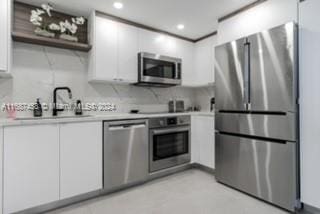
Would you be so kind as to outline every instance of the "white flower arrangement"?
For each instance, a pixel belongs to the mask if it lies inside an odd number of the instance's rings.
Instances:
[[[71,23],[67,20],[63,21],[65,22],[60,22],[60,29],[61,33],[69,33],[73,35],[74,34],[77,32],[78,27],[75,23]],[[74,19],[73,17],[72,19]]]
[[[42,17],[45,13],[48,17],[52,17],[51,10],[52,12],[53,8],[50,4],[42,4],[40,9],[35,9],[31,11],[30,22],[37,27],[35,31],[37,34],[45,36],[54,37],[55,35],[53,32],[61,33],[60,38],[75,41],[79,40],[73,36],[77,33],[78,27],[79,25],[83,25],[86,21],[84,17],[75,17],[71,18],[71,21],[68,20],[60,21],[59,24],[55,23],[49,23],[45,21],[47,20]]]
[[[43,10],[45,10],[48,16],[51,17],[52,15],[51,14],[51,10],[53,10],[53,7],[49,4],[42,4],[41,6]]]
[[[42,24],[43,17],[42,19],[41,15],[46,12],[42,11],[44,10],[37,9],[35,10],[33,10],[31,11],[30,22],[37,26],[41,26]]]

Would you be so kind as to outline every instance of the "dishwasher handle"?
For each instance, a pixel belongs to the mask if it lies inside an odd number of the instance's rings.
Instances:
[[[131,129],[144,128],[146,127],[146,123],[131,123],[126,124],[112,125],[110,125],[109,128],[110,131],[123,130]]]

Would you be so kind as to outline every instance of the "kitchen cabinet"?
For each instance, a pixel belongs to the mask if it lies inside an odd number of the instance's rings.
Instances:
[[[8,74],[9,70],[9,68],[10,50],[9,52],[11,42],[10,37],[10,24],[9,26],[10,20],[10,15],[11,1],[9,0],[2,0],[0,4],[0,76],[7,74]]]
[[[178,57],[176,56],[177,50],[177,41],[178,40],[173,37],[156,32],[151,31],[143,29],[139,29],[139,52],[146,52],[158,54],[171,57]]]
[[[97,190],[102,189],[102,121],[98,122],[69,123],[60,125],[60,199],[63,199]]]
[[[106,16],[94,13],[91,17],[91,26],[92,36],[91,34],[93,48],[90,52],[89,67],[89,80],[93,81],[118,82],[133,83],[137,81],[137,74],[138,34],[138,28],[109,19]]]
[[[89,54],[89,81],[98,82],[135,83],[138,77],[138,52],[145,52],[154,53],[167,56],[181,58],[182,60],[182,86],[189,87],[203,87],[214,83],[214,48],[216,41],[216,35],[195,43],[191,42],[160,33],[140,28],[116,21],[103,14],[93,12],[90,19],[91,27],[91,42],[93,47]]]
[[[93,15],[91,19],[93,20],[92,27],[91,32],[92,30],[92,42],[93,47],[90,53],[90,58],[91,62],[90,63],[91,67],[89,73],[89,80],[100,81],[113,81],[117,79],[117,71],[118,67],[117,64],[118,60],[117,39],[117,23],[104,17],[97,15]]]
[[[48,203],[59,200],[59,132],[58,125],[33,125],[29,126],[4,127],[4,180],[3,184],[4,192],[3,197],[4,195],[4,213],[11,213]]]
[[[0,127],[0,184],[3,184],[3,139],[4,135],[3,134],[3,127]],[[2,195],[3,191],[3,185],[0,185],[0,214],[2,214],[3,202],[3,193]]]
[[[299,37],[300,41],[299,54],[300,78],[300,141],[301,163],[301,201],[306,204],[320,209],[320,199],[319,195],[320,191],[320,171],[316,169],[317,167],[317,163],[320,163],[320,142],[319,144],[320,134],[319,130],[320,124],[320,114],[319,110],[320,106],[320,99],[318,91],[320,90],[320,85],[319,83],[320,75],[319,71],[320,63],[319,59],[320,55],[320,27],[318,21],[320,17],[319,11],[320,5],[320,0],[308,0],[300,3]]]
[[[194,76],[195,76],[194,69],[194,44],[195,43],[187,41],[178,39],[176,41],[176,52],[177,57],[182,59],[182,86],[189,87],[191,87],[195,85],[195,81]]]
[[[118,77],[122,81],[130,83],[134,83],[137,82],[137,78],[138,76],[137,72],[138,68],[138,53],[139,49],[138,42],[138,28],[126,24],[120,23],[118,23],[118,50],[119,54],[118,59]]]
[[[202,116],[192,116],[191,135],[191,158],[193,163],[198,163],[204,166],[214,169],[215,167],[215,136],[214,117],[210,116]]]
[[[198,42],[195,44],[194,57],[194,70],[193,81],[195,86],[206,86],[214,83],[214,49],[216,41],[216,36],[212,36],[212,37],[207,38]]]

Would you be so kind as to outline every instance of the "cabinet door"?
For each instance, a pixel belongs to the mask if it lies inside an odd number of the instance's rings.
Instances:
[[[177,42],[176,48],[177,50],[177,57],[182,59],[182,85],[185,86],[193,86],[194,84],[195,73],[193,68],[194,64],[194,43],[182,40],[176,40]]]
[[[95,18],[95,48],[95,53],[94,55],[95,59],[95,63],[93,75],[93,80],[110,81],[117,79],[117,68],[118,70],[117,64],[118,60],[117,39],[117,30],[118,26],[116,22],[108,19],[104,17],[97,15]]]
[[[200,164],[214,169],[215,167],[215,136],[214,121],[214,117],[203,116],[199,116],[199,125],[198,123],[199,130],[200,146]]]
[[[97,190],[102,188],[102,122],[85,122],[83,123],[79,123],[61,124],[60,127],[60,199],[63,199]]]
[[[210,168],[214,168],[215,166],[215,138],[214,121],[214,117],[204,116],[195,116],[193,117],[192,126],[192,136],[193,134],[192,141],[192,145],[194,145],[191,149],[196,148],[195,152],[193,156],[195,159],[195,163],[197,160],[200,164]]]
[[[139,52],[138,43],[138,28],[128,25],[122,23],[118,23],[118,75],[117,75],[119,80],[130,83],[138,82],[137,81],[138,58],[138,50]]]
[[[0,72],[6,71],[7,70],[8,56],[8,16],[9,12],[8,5],[9,0],[2,0],[0,4]]]
[[[177,40],[172,37],[166,35],[142,29],[139,29],[139,51],[142,52],[146,52],[163,55],[172,57],[176,57],[176,41]]]
[[[59,200],[59,140],[58,125],[35,125],[33,126],[28,126],[8,127],[4,128],[4,186],[4,213],[11,213]]]
[[[203,40],[196,43],[195,46],[195,53],[194,60],[195,66],[194,70],[196,75],[195,76],[195,80],[196,84],[200,86],[203,86],[214,83],[214,75],[213,71],[214,67],[213,65],[214,59],[213,57],[214,37],[210,37],[208,38]]]
[[[307,204],[320,209],[320,199],[319,195],[320,189],[320,171],[318,170],[316,165],[320,162],[320,142],[319,144],[320,134],[319,130],[320,124],[320,110],[320,98],[319,96],[320,86],[319,82],[320,78],[319,67],[320,69],[320,28],[319,21],[320,15],[319,11],[320,5],[320,0],[309,0],[300,3],[300,27],[299,31],[300,45],[299,51],[300,76],[300,135],[301,169],[301,201]]]
[[[0,127],[0,184],[3,184],[3,136],[4,138],[3,131],[3,127]],[[3,191],[3,185],[0,185],[0,213],[2,214],[3,206],[3,193],[2,195]]]
[[[197,116],[192,116],[191,119],[191,163],[200,163],[200,144],[198,130],[198,125],[199,121]]]

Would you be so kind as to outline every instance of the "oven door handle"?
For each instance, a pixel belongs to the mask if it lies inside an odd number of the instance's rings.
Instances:
[[[190,131],[190,127],[178,127],[176,128],[160,129],[152,130],[152,134],[155,135],[167,134],[179,132]]]

